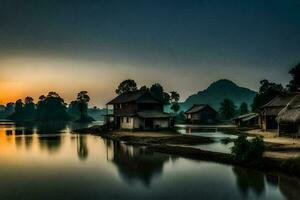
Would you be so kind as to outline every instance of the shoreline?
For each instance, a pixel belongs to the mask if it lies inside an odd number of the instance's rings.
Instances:
[[[183,146],[186,145],[209,144],[215,143],[213,139],[208,137],[187,135],[175,134],[174,132],[166,131],[148,131],[150,132],[140,131],[133,132],[127,131],[104,131],[93,127],[84,129],[74,130],[74,133],[83,134],[90,134],[100,136],[101,138],[124,142],[128,145],[139,146],[144,146],[149,151],[179,156],[190,159],[208,161],[225,164],[235,165],[268,173],[272,172],[296,176],[296,177],[300,177],[300,159],[294,158],[278,158],[264,155],[261,160],[249,162],[240,162],[234,159],[234,158],[231,154],[209,151],[191,147]]]

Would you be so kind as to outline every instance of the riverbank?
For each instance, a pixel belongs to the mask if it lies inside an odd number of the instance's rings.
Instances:
[[[124,142],[129,145],[141,146],[145,146],[148,151],[170,154],[192,159],[216,162],[221,163],[241,166],[266,172],[277,172],[284,173],[300,177],[300,160],[298,157],[290,156],[280,156],[276,155],[276,151],[271,150],[275,148],[274,144],[267,144],[267,150],[262,159],[251,162],[240,162],[234,159],[232,155],[224,153],[208,151],[191,147],[189,145],[210,144],[214,143],[214,139],[207,137],[179,134],[174,131],[164,131],[160,132],[150,131],[149,132],[141,131],[132,132],[128,131],[104,131],[99,127],[94,127],[90,128],[75,131],[76,133],[97,135],[103,138],[118,141]]]

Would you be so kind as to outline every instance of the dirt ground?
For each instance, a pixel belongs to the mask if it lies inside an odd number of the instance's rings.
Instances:
[[[272,145],[280,147],[280,151],[267,151],[265,154],[266,157],[280,158],[285,159],[299,157],[300,155],[300,150],[299,152],[300,146],[300,138],[284,137],[279,137],[277,132],[275,131],[263,131],[259,129],[254,129],[256,130],[252,130],[246,131],[247,134],[252,135],[256,135],[263,136],[264,141]]]

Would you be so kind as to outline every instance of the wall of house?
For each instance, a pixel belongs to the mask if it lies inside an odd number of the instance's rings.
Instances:
[[[169,119],[154,119],[153,124],[155,129],[157,127],[160,128],[169,128]]]
[[[134,117],[128,117],[128,123],[127,121],[127,117],[123,117],[121,118],[120,127],[122,129],[133,129],[134,127]]]
[[[137,110],[137,104],[133,103],[124,103],[122,104],[115,104],[114,107],[114,111],[113,111],[115,115],[126,115],[135,114]]]
[[[134,117],[134,129],[141,129],[139,128],[144,127],[144,120],[137,117]]]

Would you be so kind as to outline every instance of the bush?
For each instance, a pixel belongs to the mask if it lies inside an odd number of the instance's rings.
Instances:
[[[248,161],[261,159],[263,154],[265,150],[265,145],[261,137],[256,137],[250,141],[248,141],[246,136],[245,135],[241,135],[234,141],[234,145],[231,150],[232,150],[232,154],[234,155],[236,160],[243,161]]]

